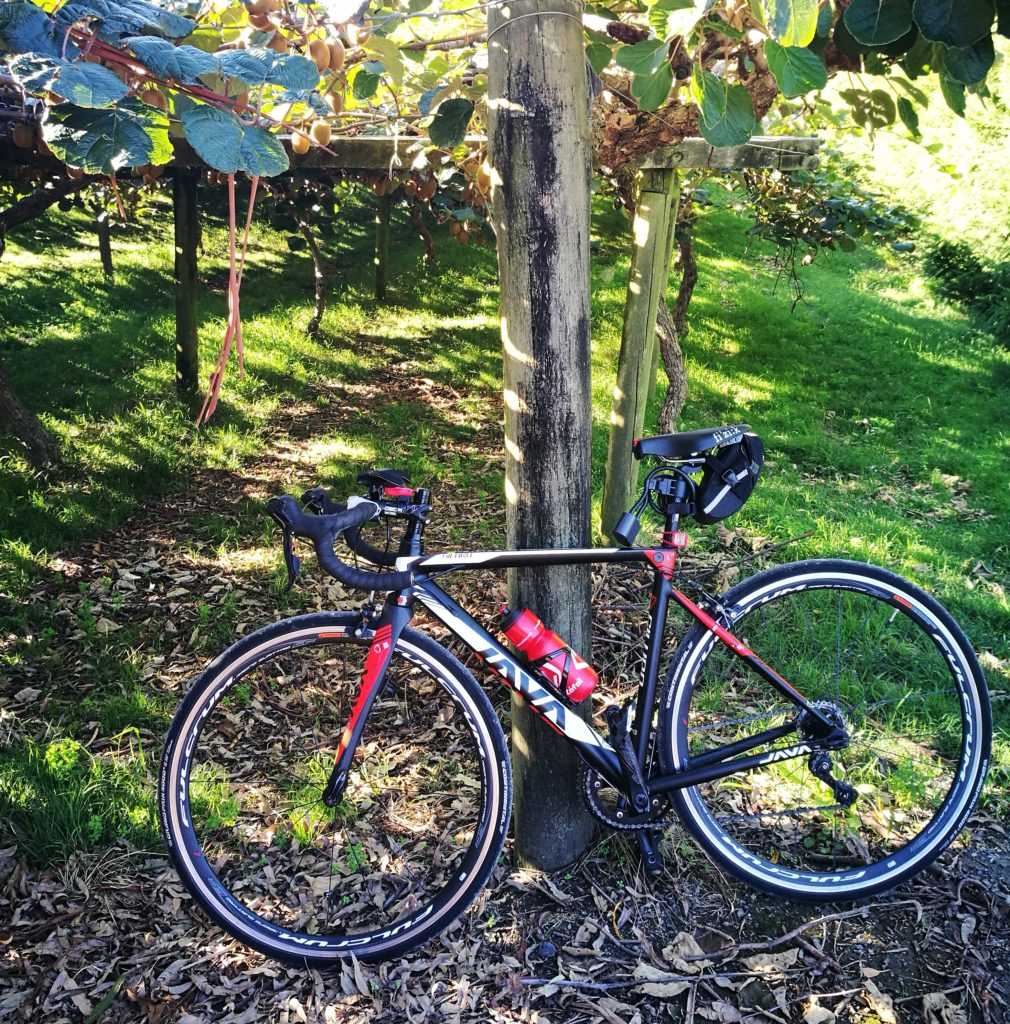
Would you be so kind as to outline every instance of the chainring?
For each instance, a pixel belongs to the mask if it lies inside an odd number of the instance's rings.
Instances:
[[[654,798],[654,806],[652,810],[643,814],[632,813],[629,803],[618,799],[619,807],[612,807],[603,800],[604,793],[619,795],[612,785],[598,772],[583,763],[580,767],[579,785],[582,796],[590,813],[599,821],[610,828],[618,830],[631,831],[664,827],[674,824],[676,819],[664,815],[670,809],[666,797]]]

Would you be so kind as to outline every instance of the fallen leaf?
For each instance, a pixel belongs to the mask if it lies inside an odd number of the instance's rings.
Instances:
[[[863,996],[870,1009],[877,1014],[883,1024],[897,1024],[896,1018],[893,1007],[893,1001],[892,997],[882,992],[872,980],[865,979]]]
[[[644,994],[662,997],[672,997],[680,994],[690,986],[688,982],[677,980],[669,980],[669,973],[658,969],[649,964],[641,963],[634,970],[633,977],[645,979],[645,983],[634,987],[634,991]]]

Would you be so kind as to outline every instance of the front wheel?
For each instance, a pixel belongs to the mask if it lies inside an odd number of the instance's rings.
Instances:
[[[360,619],[352,614],[324,613],[297,617],[263,628],[235,644],[198,677],[170,726],[160,771],[159,806],[163,831],[179,875],[206,912],[237,939],[279,960],[323,966],[353,954],[366,960],[394,958],[447,927],[473,900],[494,868],[505,837],[510,811],[510,766],[504,736],[490,703],[470,673],[446,650],[416,630],[405,629],[395,647],[382,688],[369,714],[340,804],[329,808],[320,799],[359,689],[372,632],[354,633]]]
[[[731,873],[766,892],[812,902],[863,897],[892,887],[932,862],[964,827],[986,776],[991,742],[990,704],[982,671],[962,631],[939,604],[915,586],[884,569],[843,560],[812,560],[768,569],[721,596],[727,629],[850,735],[847,747],[828,752],[831,776],[856,790],[851,807],[811,771],[810,755],[770,761],[759,768],[672,793],[673,802],[684,823],[712,858]],[[667,675],[659,719],[660,759],[665,773],[686,768],[710,750],[795,721],[798,708],[757,674],[700,623],[688,632]],[[804,722],[797,730],[746,754],[771,753],[803,742]]]

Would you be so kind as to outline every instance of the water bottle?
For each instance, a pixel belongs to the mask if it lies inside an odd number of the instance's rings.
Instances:
[[[502,610],[501,629],[512,644],[525,655],[544,677],[572,701],[578,703],[590,695],[598,682],[598,674],[584,661],[555,633],[547,629],[539,618],[528,609],[510,611],[503,605]]]

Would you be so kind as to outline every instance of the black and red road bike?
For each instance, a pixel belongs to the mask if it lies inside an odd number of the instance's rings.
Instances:
[[[635,447],[663,460],[647,477],[634,516],[648,505],[664,519],[657,547],[424,553],[423,534],[431,512],[431,494],[390,469],[361,474],[369,496],[336,506],[321,489],[271,500],[267,509],[284,530],[285,557],[293,581],[299,569],[291,538],[311,540],[322,569],[347,586],[389,595],[358,610],[317,612],[277,621],[239,640],[198,676],[170,726],[161,766],[159,800],[162,826],[174,863],[194,898],[217,923],[245,943],[281,960],[321,965],[352,955],[373,960],[395,957],[448,927],[477,896],[500,858],[511,812],[511,763],[502,727],[485,693],[454,653],[409,625],[420,605],[578,750],[584,763],[582,791],[590,810],[604,825],[636,835],[647,870],[662,876],[662,841],[677,818],[719,866],[760,889],[792,899],[820,902],[863,898],[900,883],[932,862],[962,830],[984,784],[991,742],[990,702],[978,661],[960,628],[934,598],[885,569],[845,560],[808,560],[766,569],[719,596],[678,590],[677,556],[688,544],[682,521],[698,512],[698,473],[747,428],[740,426],[650,438]],[[604,708],[605,730],[586,723],[560,690],[480,624],[435,582],[449,572],[586,563],[635,563],[651,574],[651,627],[635,699]],[[694,622],[671,653],[664,627],[672,604]],[[333,550],[339,537],[381,571],[364,571],[341,560]],[[387,526],[387,549],[368,543],[360,529],[374,519]],[[403,526],[395,552],[388,542],[393,525]]]

